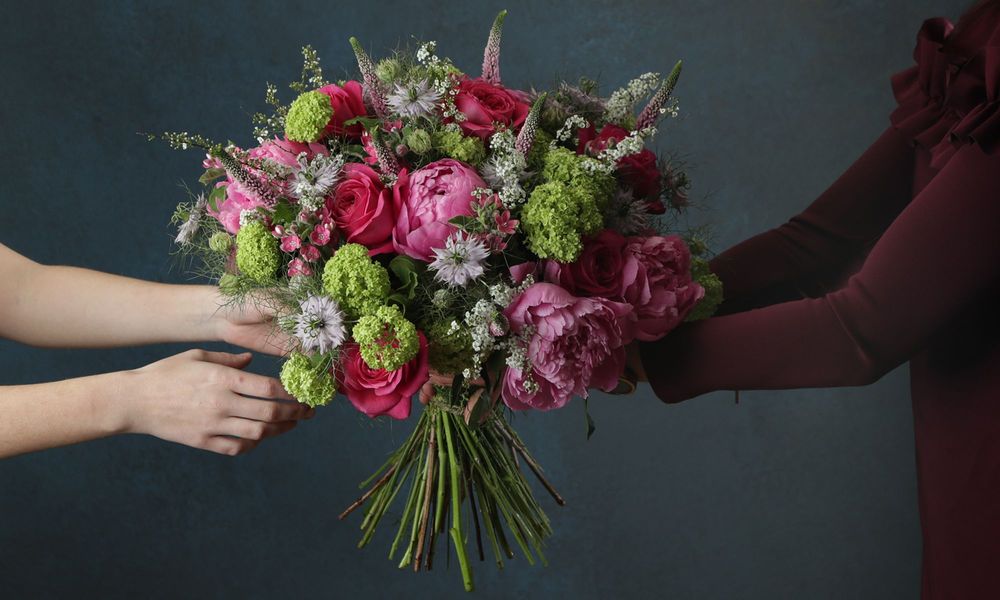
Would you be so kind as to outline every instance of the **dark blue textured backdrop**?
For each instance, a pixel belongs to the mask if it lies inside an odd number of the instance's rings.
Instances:
[[[505,82],[515,86],[544,85],[559,76],[599,75],[608,89],[643,71],[667,69],[679,57],[686,63],[678,92],[683,118],[669,123],[660,143],[690,156],[695,197],[709,196],[711,209],[694,213],[695,220],[713,223],[717,250],[782,221],[819,194],[885,126],[892,103],[887,76],[910,64],[914,33],[927,15],[958,16],[963,0],[607,1],[407,2],[312,2],[57,2],[5,3],[0,26],[0,203],[0,241],[41,262],[71,264],[155,280],[184,281],[170,260],[169,216],[180,195],[177,183],[197,177],[199,155],[174,152],[134,135],[137,130],[187,129],[248,143],[248,114],[260,108],[264,82],[296,78],[301,44],[313,43],[332,76],[354,67],[346,37],[356,35],[371,49],[387,49],[413,36],[438,40],[440,50],[470,70],[477,69],[488,24],[498,8],[509,8],[502,61]],[[570,503],[560,510],[542,497],[555,525],[547,569],[515,560],[499,575],[490,564],[477,565],[479,597],[913,598],[918,590],[920,546],[906,368],[865,389],[745,393],[739,407],[724,393],[666,408],[645,389],[632,398],[597,397],[590,405],[599,431],[586,442],[582,402],[552,414],[531,414],[516,423]],[[341,401],[302,427],[246,456],[228,459],[146,438],[124,437],[0,461],[0,597],[333,597],[401,595],[461,597],[458,572],[443,567],[423,576],[399,571],[384,557],[389,527],[368,550],[355,550],[357,519],[340,524],[335,515],[356,496],[355,487],[404,436],[409,424],[369,423]],[[105,351],[43,351],[0,341],[0,383],[27,383],[137,367],[179,350],[177,346]],[[255,369],[274,374],[275,364],[262,359]]]

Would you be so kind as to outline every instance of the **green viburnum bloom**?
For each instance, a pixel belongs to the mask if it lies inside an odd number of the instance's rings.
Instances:
[[[439,321],[433,323],[425,331],[428,340],[429,362],[432,368],[443,373],[459,373],[470,366],[470,360],[473,354],[472,341],[471,335],[467,328],[452,329],[449,321]]]
[[[232,248],[232,237],[226,232],[222,231],[218,231],[209,238],[208,246],[211,250],[218,253],[226,253]]]
[[[552,135],[539,128],[536,132],[535,136],[535,140],[531,147],[526,158],[528,169],[534,171],[540,171],[544,166],[544,161],[546,156],[550,150],[550,144],[554,139]]]
[[[588,159],[566,148],[558,147],[550,150],[544,155],[542,173],[544,179],[549,182],[559,182],[580,190],[588,195],[592,196],[599,207],[604,207],[615,191],[616,185],[613,175],[600,172],[590,172],[583,167],[583,162]]]
[[[585,189],[554,181],[539,185],[532,192],[522,211],[521,223],[524,229],[530,249],[541,258],[550,258],[563,263],[575,262],[582,250],[582,237],[595,233],[603,226],[603,219],[594,196],[588,193]]]
[[[346,244],[339,249],[325,265],[322,277],[324,290],[337,302],[351,320],[373,312],[385,304],[390,292],[390,282],[388,272],[379,264],[371,260],[365,247],[358,244]]]
[[[415,129],[408,132],[404,137],[404,142],[411,151],[417,154],[426,154],[433,148],[433,141],[431,136],[426,130],[420,129]]]
[[[255,282],[260,284],[272,282],[280,265],[281,257],[278,242],[261,221],[251,221],[241,227],[236,237],[237,248],[236,262],[241,273]]]
[[[704,288],[706,294],[693,308],[688,314],[685,320],[690,321],[705,319],[713,315],[723,300],[723,284],[716,274],[710,270],[708,261],[700,258],[693,258],[691,265],[692,278]]]
[[[327,95],[317,91],[311,91],[302,94],[292,103],[286,116],[285,129],[286,137],[290,140],[300,142],[314,142],[320,139],[334,112],[330,99]]]
[[[482,140],[473,136],[466,136],[459,130],[446,129],[435,133],[434,139],[434,146],[443,154],[449,157],[474,166],[480,165],[486,159],[486,150]]]
[[[358,344],[361,357],[370,368],[395,371],[417,356],[419,349],[419,339],[415,325],[403,316],[398,307],[392,305],[379,307],[374,312],[361,317],[353,330],[353,337]]]
[[[309,357],[299,352],[293,352],[281,368],[280,380],[287,391],[300,402],[313,407],[327,405],[333,398],[336,392],[336,387],[334,379],[328,370],[313,364]]]

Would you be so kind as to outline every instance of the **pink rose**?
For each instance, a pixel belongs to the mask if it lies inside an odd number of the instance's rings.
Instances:
[[[427,341],[422,332],[418,332],[420,347],[419,353],[413,360],[394,371],[370,368],[361,357],[358,344],[352,342],[345,344],[341,353],[342,363],[338,375],[340,386],[351,403],[360,411],[371,417],[386,415],[396,419],[407,419],[410,413],[412,395],[417,393],[423,384],[429,380],[428,349]]]
[[[661,190],[660,171],[657,165],[656,155],[648,149],[643,149],[641,152],[618,159],[617,171],[622,183],[630,188],[636,198],[646,200],[650,212],[654,214],[662,214],[665,210],[658,198]],[[578,134],[579,142],[577,152],[582,153],[596,154],[605,149],[612,140],[618,142],[629,136],[628,131],[616,125],[606,124],[597,134],[593,126],[581,129]]]
[[[326,135],[344,136],[356,139],[360,138],[363,128],[361,124],[355,124],[345,127],[344,122],[359,116],[365,116],[367,112],[363,100],[363,93],[361,84],[355,81],[347,81],[343,87],[332,84],[321,87],[317,91],[329,96],[334,110],[333,116],[326,128]]]
[[[395,189],[405,186],[408,179],[406,171],[402,170],[393,189],[386,188],[376,171],[367,165],[360,163],[350,163],[344,166],[342,179],[326,204],[338,229],[346,235],[346,242],[361,244],[368,248],[372,255],[389,252],[393,249],[392,238],[396,217],[394,198]]]
[[[453,159],[443,159],[432,163],[412,173],[400,189],[396,226],[393,232],[393,241],[396,251],[416,259],[428,262],[432,260],[432,249],[445,247],[445,241],[457,228],[448,221],[459,215],[472,216],[472,192],[477,188],[486,188],[486,184],[472,167]]]
[[[465,134],[477,136],[485,142],[496,132],[495,124],[501,124],[515,130],[519,129],[530,110],[526,95],[522,92],[489,83],[480,78],[464,78],[459,83],[458,92],[455,98],[455,106],[466,118],[458,123]]]
[[[681,238],[675,234],[670,236],[635,237],[629,238],[626,248],[626,260],[622,275],[622,299],[634,307],[635,315],[636,338],[643,341],[651,341],[659,339],[680,324],[697,302],[704,297],[704,289],[690,278],[690,252]]]
[[[632,310],[628,305],[599,298],[580,298],[552,283],[538,283],[529,287],[517,297],[505,311],[512,330],[519,333],[529,326],[534,331],[526,351],[532,367],[530,374],[509,367],[504,375],[502,394],[507,407],[518,410],[533,408],[547,410],[564,406],[574,395],[586,397],[591,386],[608,391],[615,388],[625,363],[624,345],[628,340],[628,317]],[[525,383],[529,376],[537,385],[537,390],[532,392],[525,389]]]

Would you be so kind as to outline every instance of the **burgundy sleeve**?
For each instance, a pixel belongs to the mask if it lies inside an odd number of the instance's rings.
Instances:
[[[929,337],[996,281],[1000,270],[1000,199],[997,195],[997,174],[1000,170],[1000,154],[988,155],[972,144],[959,151],[886,230],[869,255],[860,271],[841,289],[819,298],[798,300],[702,321],[678,328],[661,341],[642,345],[642,359],[655,393],[666,402],[675,402],[715,390],[777,389],[861,385],[872,382],[913,355]]]
[[[905,136],[890,126],[852,166],[803,212],[782,225],[739,244],[721,254],[712,261],[711,268],[723,281],[725,302],[719,313],[729,313],[805,296],[818,296],[839,286],[850,272],[858,267],[860,260],[912,197],[913,149]]]

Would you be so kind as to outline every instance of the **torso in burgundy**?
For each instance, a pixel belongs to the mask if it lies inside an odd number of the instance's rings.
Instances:
[[[719,316],[677,329],[663,341],[644,345],[641,353],[653,388],[664,401],[675,402],[716,390],[780,389],[868,384],[906,361],[910,361],[920,506],[924,543],[923,598],[1000,598],[1000,155],[1000,1],[990,1],[964,16],[956,30],[946,19],[929,19],[920,30],[914,55],[917,65],[891,78],[898,106],[891,116],[891,126],[818,200],[783,226],[750,239],[720,255],[711,264],[724,283],[727,299]]]

